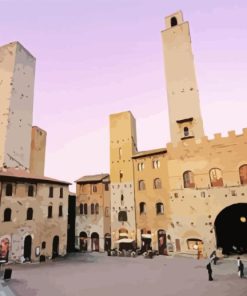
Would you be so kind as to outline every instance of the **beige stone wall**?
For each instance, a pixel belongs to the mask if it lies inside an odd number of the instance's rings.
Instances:
[[[76,241],[75,239],[76,248],[80,249],[80,232],[87,232],[88,242],[88,251],[92,250],[91,236],[95,231],[99,236],[99,251],[102,252],[104,251],[104,238],[106,233],[110,233],[110,215],[105,216],[106,211],[106,207],[108,207],[110,212],[110,184],[108,192],[105,189],[105,184],[101,182],[91,184],[76,184],[76,220],[75,233]],[[88,215],[80,214],[80,203],[85,204],[86,202],[88,209]],[[94,204],[99,203],[99,213],[91,214],[91,204]],[[97,192],[93,192],[93,186],[96,186]]]
[[[180,143],[176,146],[169,144],[167,145],[168,155],[168,164],[170,191],[171,222],[168,228],[168,231],[175,245],[175,239],[180,239],[181,249],[182,252],[188,252],[187,239],[192,238],[196,238],[201,239],[204,243],[204,255],[207,256],[216,248],[216,241],[214,225],[217,215],[225,208],[233,204],[242,203],[247,203],[247,186],[241,185],[240,181],[239,170],[240,165],[247,164],[246,144],[247,140],[247,129],[244,129],[243,134],[236,136],[234,132],[229,132],[228,137],[221,137],[220,134],[216,134],[214,139],[209,140],[205,137],[200,141],[196,141],[192,139]],[[213,168],[218,168],[222,170],[223,183],[223,187],[212,187],[210,182],[209,171]],[[188,170],[192,171],[194,175],[195,188],[184,188],[183,177],[183,173]]]
[[[200,107],[199,96],[195,72],[194,61],[192,51],[189,27],[189,23],[183,21],[182,12],[178,12],[166,18],[166,29],[162,33],[162,38],[164,51],[167,92],[168,104],[169,110],[170,128],[171,140],[175,145],[183,136],[183,129],[186,125],[190,130],[190,135],[199,138],[204,136],[203,124],[201,116]],[[187,119],[192,117],[194,119],[184,126],[177,123],[178,120]],[[172,17],[176,17],[178,24],[172,27],[170,22]]]
[[[59,236],[59,255],[66,255],[67,239],[67,224],[68,202],[68,186],[55,184],[24,182],[10,180],[8,181],[1,181],[1,185],[0,230],[0,238],[1,240],[6,237],[9,239],[10,245],[9,260],[19,261],[24,252],[24,240],[27,235],[31,235],[32,239],[32,261],[38,261],[40,257],[35,255],[35,248],[40,247],[41,254],[51,258],[52,254],[52,246],[54,236]],[[4,212],[6,208],[12,209],[11,222],[3,222]],[[14,188],[12,196],[5,196],[5,190],[7,182],[13,184]],[[28,196],[28,185],[34,185],[35,189],[33,198]],[[29,207],[33,209],[33,220],[27,220],[27,210]],[[53,205],[53,217],[48,219],[48,206]],[[51,185],[54,189],[54,198],[49,198],[49,188]],[[59,218],[58,213],[59,204],[63,206],[63,216]],[[59,197],[61,186],[63,189],[63,198]],[[42,242],[46,242],[46,249],[41,249]]]
[[[33,126],[32,129],[31,149],[30,160],[30,172],[36,175],[43,176],[44,176],[45,162],[46,141],[46,137],[47,135],[46,131],[45,131],[40,128],[36,126]]]
[[[29,169],[31,142],[31,134],[33,110],[33,96],[34,86],[35,64],[35,59],[19,42],[14,42],[0,48],[0,91],[1,95],[0,100],[1,109],[0,114],[0,167],[4,163],[9,167],[21,166]],[[16,133],[18,133],[18,137],[16,137]]]

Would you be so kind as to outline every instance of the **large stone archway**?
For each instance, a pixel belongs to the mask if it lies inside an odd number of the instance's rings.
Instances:
[[[215,228],[216,240],[217,248],[222,248],[222,253],[225,254],[247,253],[247,203],[238,203],[227,207],[222,210],[217,216],[215,220],[215,225],[214,223]]]

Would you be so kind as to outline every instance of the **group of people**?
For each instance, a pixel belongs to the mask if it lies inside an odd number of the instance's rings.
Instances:
[[[206,265],[206,267],[208,271],[208,279],[209,281],[213,281],[212,272],[211,262],[212,263],[213,261],[215,266],[216,265],[218,258],[216,255],[216,253],[213,253],[210,258],[210,262]],[[237,263],[238,275],[240,278],[244,278],[244,265],[240,258],[241,257],[237,257]]]

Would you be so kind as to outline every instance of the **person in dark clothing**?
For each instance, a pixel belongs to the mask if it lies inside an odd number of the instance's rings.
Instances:
[[[207,280],[212,281],[213,281],[212,274],[212,272],[211,263],[209,262],[206,267],[208,271],[208,273],[209,279]]]
[[[240,261],[240,278],[243,278],[244,276],[244,263],[243,265],[242,261]]]
[[[240,257],[236,258],[238,259],[238,273],[240,278],[243,278],[244,276],[244,265],[240,259]]]

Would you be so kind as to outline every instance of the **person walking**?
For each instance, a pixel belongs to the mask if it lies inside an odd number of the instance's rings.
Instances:
[[[240,257],[237,257],[238,272],[239,277],[242,278],[244,277],[244,265],[240,259]]]
[[[213,281],[212,274],[211,262],[209,262],[206,267],[208,271],[208,276],[209,276],[208,280],[211,281]]]

